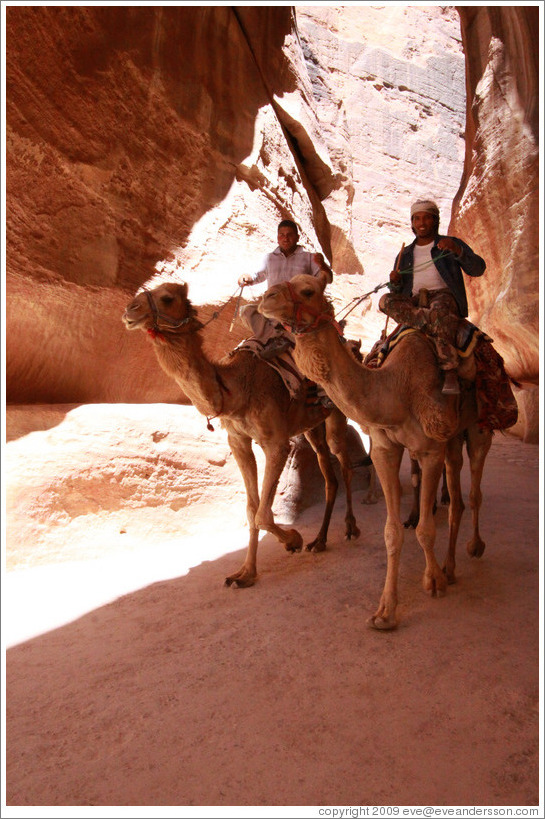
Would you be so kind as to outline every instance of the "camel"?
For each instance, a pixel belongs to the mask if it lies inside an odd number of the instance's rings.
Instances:
[[[295,339],[294,360],[302,373],[319,384],[339,409],[367,430],[371,440],[371,456],[385,496],[387,515],[384,534],[387,556],[386,578],[378,608],[368,622],[375,629],[388,630],[397,627],[398,575],[404,528],[400,518],[401,489],[399,473],[404,448],[421,467],[420,505],[416,536],[425,554],[424,589],[432,595],[443,596],[448,583],[455,582],[455,549],[463,508],[460,480],[462,464],[462,447],[465,440],[469,455],[471,472],[470,504],[473,511],[474,533],[466,548],[471,556],[480,557],[486,548],[478,530],[478,518],[482,499],[480,485],[485,459],[490,447],[492,433],[478,428],[475,391],[471,384],[475,377],[475,364],[468,358],[459,372],[465,386],[460,397],[441,393],[442,375],[438,366],[433,343],[420,332],[411,332],[397,345],[380,368],[370,368],[358,363],[346,349],[340,330],[334,319],[331,305],[324,295],[326,278],[298,275],[291,280],[271,287],[261,298],[259,309],[264,316],[278,320],[293,333]],[[443,570],[438,564],[434,551],[436,532],[433,509],[444,463],[450,497],[449,516],[449,545]]]
[[[218,417],[227,434],[229,445],[242,475],[247,497],[247,513],[250,535],[246,557],[240,569],[225,579],[227,586],[246,587],[253,585],[257,577],[257,551],[259,530],[269,531],[291,552],[302,551],[303,540],[297,529],[283,529],[275,523],[272,508],[277,485],[290,450],[290,438],[303,433],[316,454],[325,483],[326,506],[321,527],[315,539],[306,546],[307,550],[317,552],[326,548],[328,530],[338,485],[330,456],[331,451],[339,459],[346,490],[345,538],[351,540],[360,535],[353,513],[351,487],[352,472],[347,447],[347,418],[334,407],[324,421],[325,407],[306,403],[309,384],[303,381],[302,395],[292,400],[280,376],[267,363],[248,351],[236,350],[218,362],[211,361],[203,352],[200,330],[203,326],[187,296],[187,283],[166,283],[136,295],[126,308],[123,318],[126,328],[132,330],[140,329],[148,333],[160,365],[179,385],[199,412],[209,419]],[[265,453],[265,466],[261,491],[259,495],[257,466],[252,446],[254,440]]]

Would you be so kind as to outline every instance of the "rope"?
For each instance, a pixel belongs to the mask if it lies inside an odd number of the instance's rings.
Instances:
[[[355,302],[345,315],[341,319],[337,313],[335,317],[337,321],[344,321],[351,312],[362,302],[381,289],[387,287],[391,287],[390,281],[377,285],[374,289],[359,297],[354,297],[354,299],[342,308],[340,312],[344,311],[353,302]],[[396,271],[399,275],[408,275],[421,268],[427,266],[428,262],[425,262],[405,269]],[[437,256],[433,257],[434,262],[447,256],[452,255],[452,251],[443,251]]]
[[[237,318],[239,313],[239,307],[243,292],[243,287],[241,285],[240,290],[235,306],[235,308],[229,331],[232,332]]]
[[[372,290],[365,294],[359,297],[354,297],[354,299],[342,308],[340,312],[344,311],[352,302],[354,302],[353,306],[346,312],[346,314],[339,318],[339,313],[336,314],[335,318],[338,322],[346,320],[346,317],[363,301],[368,298],[373,294],[377,292],[381,289],[390,286],[390,281],[378,285]]]
[[[221,313],[230,302],[234,298],[238,291],[238,287],[231,296],[224,303],[218,310],[214,312],[210,318],[203,324],[203,328],[209,324],[212,321],[218,318]],[[238,301],[236,307],[237,310],[240,301],[240,297],[242,294],[242,288],[240,288],[241,292],[240,292]],[[236,311],[235,316],[236,318]]]

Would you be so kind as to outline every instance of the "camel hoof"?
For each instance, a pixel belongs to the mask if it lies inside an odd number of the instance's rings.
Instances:
[[[303,545],[303,541],[302,537],[298,531],[294,529],[291,529],[288,534],[289,536],[285,543],[285,547],[286,551],[291,552],[301,552]]]
[[[485,545],[484,541],[480,538],[472,538],[468,543],[466,548],[469,556],[478,558],[482,557],[485,550]]]
[[[355,523],[351,523],[346,525],[345,540],[349,541],[357,538],[360,536],[361,532],[357,525]]]
[[[393,630],[398,626],[395,620],[387,618],[378,615],[374,615],[366,621],[368,626],[376,630],[383,631]]]
[[[449,585],[452,585],[456,583],[456,579],[455,572],[453,569],[448,569],[445,565],[443,568],[443,572],[446,578]]]
[[[447,587],[447,579],[442,572],[440,577],[431,577],[424,575],[423,584],[424,591],[432,597],[441,597],[445,596]]]
[[[256,578],[248,575],[236,574],[225,578],[224,585],[228,587],[239,588],[247,588],[252,586],[255,582]]]
[[[320,538],[318,538],[306,545],[305,549],[310,552],[317,553],[325,551],[327,547],[326,541]]]

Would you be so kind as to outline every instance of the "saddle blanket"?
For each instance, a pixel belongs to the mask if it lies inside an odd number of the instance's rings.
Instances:
[[[297,397],[305,377],[299,372],[296,366],[290,348],[272,358],[262,359],[274,369],[280,376],[289,393],[291,398]],[[261,355],[266,345],[266,343],[255,337],[251,337],[242,341],[230,354],[231,355],[242,350],[248,351],[261,358]]]

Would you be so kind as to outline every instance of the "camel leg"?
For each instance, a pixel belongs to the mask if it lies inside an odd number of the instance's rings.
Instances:
[[[346,416],[335,409],[326,420],[325,425],[327,442],[330,450],[337,458],[340,464],[345,486],[346,502],[345,527],[345,540],[356,539],[360,534],[353,511],[352,490],[352,482],[353,472],[350,462],[347,443],[347,421]]]
[[[403,447],[390,441],[381,430],[373,435],[373,462],[386,500],[387,514],[384,535],[387,557],[387,567],[385,583],[378,608],[373,616],[367,621],[370,626],[379,630],[389,630],[396,627],[397,589],[399,566],[404,530],[400,517],[401,484],[399,477],[400,466],[403,454]]]
[[[485,461],[492,442],[492,433],[488,431],[480,431],[476,424],[467,430],[467,445],[471,474],[471,482],[469,498],[473,521],[473,535],[466,547],[469,555],[473,557],[481,557],[485,549],[485,544],[479,534],[479,513],[482,502],[481,483]]]
[[[411,482],[413,489],[413,504],[408,518],[404,523],[404,528],[412,528],[416,529],[419,520],[420,498],[421,472],[420,466],[417,459],[411,459]],[[447,486],[446,471],[444,467],[441,495],[441,504],[446,505],[450,502]],[[433,510],[435,515],[437,508],[437,504],[435,500]]]
[[[450,498],[449,515],[449,541],[447,555],[443,569],[449,584],[455,583],[456,547],[460,524],[465,506],[463,502],[460,477],[463,464],[463,432],[448,442],[446,453],[446,474],[448,490]]]
[[[405,528],[411,528],[416,529],[419,519],[421,472],[419,464],[416,459],[410,458],[411,472],[411,483],[413,491],[413,501],[411,510],[408,517],[403,524]]]
[[[259,530],[255,523],[255,515],[259,505],[258,478],[257,466],[252,447],[251,437],[239,435],[228,431],[228,437],[229,445],[244,480],[247,498],[247,516],[250,534],[249,543],[244,563],[239,570],[225,579],[226,586],[245,587],[253,585],[257,576],[256,560],[259,534]]]
[[[436,499],[439,482],[441,478],[445,456],[445,447],[438,445],[437,449],[430,449],[418,459],[422,470],[420,497],[420,513],[419,522],[416,528],[416,536],[424,552],[426,564],[423,580],[423,589],[433,596],[441,596],[446,592],[447,580],[436,559],[434,550],[436,533],[436,528],[434,516],[434,506]]]
[[[325,489],[326,503],[322,525],[315,539],[306,546],[307,551],[319,552],[326,549],[327,535],[338,487],[338,482],[331,461],[329,448],[326,441],[324,424],[303,433],[316,454],[319,466],[325,481]]]
[[[362,503],[370,505],[377,503],[380,497],[380,485],[377,481],[377,476],[374,464],[371,464],[370,470],[368,490],[366,496],[362,499]]]
[[[284,545],[286,550],[292,552],[301,551],[303,543],[302,537],[296,529],[283,529],[275,523],[272,508],[278,483],[290,450],[289,438],[281,441],[274,440],[261,443],[265,456],[265,467],[259,506],[255,516],[255,525],[260,529],[266,530],[275,536]]]
[[[448,483],[446,475],[446,466],[443,472],[442,486],[440,499],[441,505],[448,505],[450,502],[450,497],[448,489]]]

